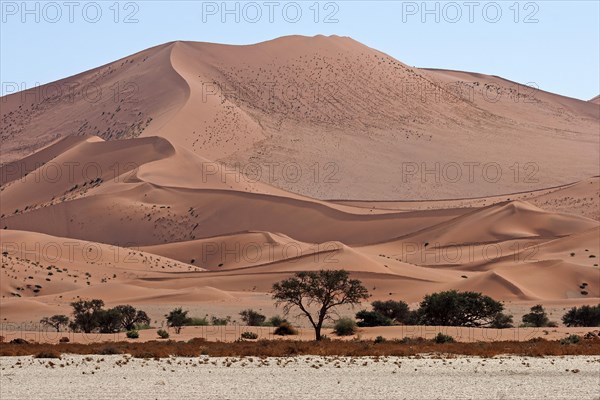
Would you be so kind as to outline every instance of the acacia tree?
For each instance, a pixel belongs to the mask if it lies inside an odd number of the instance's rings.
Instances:
[[[74,321],[70,323],[73,330],[80,330],[86,333],[91,333],[94,329],[98,327],[98,317],[104,306],[104,302],[99,299],[95,299],[91,300],[81,300],[70,303],[73,308]]]
[[[187,316],[188,312],[187,310],[184,311],[181,307],[175,309],[171,311],[165,316],[167,320],[167,325],[175,329],[176,334],[179,334],[183,326],[190,323],[192,319]]]
[[[136,324],[149,324],[151,320],[145,312],[141,310],[137,310],[130,305],[118,305],[112,309],[120,314],[120,324],[125,330],[130,331],[134,329]]]
[[[60,332],[61,325],[62,326],[67,326],[69,322],[69,318],[65,315],[56,315],[49,317],[45,317],[40,320],[40,323],[54,328],[56,332]]]
[[[354,306],[369,297],[368,290],[362,285],[361,281],[349,278],[349,273],[344,270],[322,270],[315,272],[299,272],[293,277],[274,284],[272,291],[272,296],[278,306],[283,304],[283,310],[286,315],[296,306],[309,320],[315,331],[315,337],[317,341],[321,340],[321,330],[325,319],[329,317],[330,311],[337,306],[347,304]],[[314,316],[310,310],[311,308],[318,310]]]
[[[543,327],[547,326],[550,322],[548,317],[542,305],[538,304],[530,308],[530,313],[523,315],[522,319],[523,323],[528,326],[539,327]]]
[[[417,312],[418,316],[418,323],[426,325],[453,326],[461,326],[480,327],[490,325],[500,317],[505,316],[502,313],[504,307],[501,303],[496,301],[489,297],[476,292],[459,292],[454,290],[427,295],[420,304],[420,308]]]

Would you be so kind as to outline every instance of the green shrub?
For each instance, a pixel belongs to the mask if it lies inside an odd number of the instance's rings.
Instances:
[[[241,317],[242,321],[243,321],[249,326],[263,326],[266,319],[266,316],[263,315],[256,311],[252,309],[246,309],[239,313]]]
[[[287,323],[288,321],[278,315],[271,317],[268,322],[268,325],[275,327],[279,327],[282,323],[286,322]]]
[[[166,330],[162,329],[160,329],[157,331],[157,335],[162,339],[167,339],[169,338],[169,334]]]
[[[434,342],[438,344],[447,343],[454,343],[455,341],[453,337],[449,335],[442,334],[440,331],[433,340]]]
[[[194,317],[188,319],[190,320],[184,325],[187,326],[208,326],[209,324],[209,322],[207,318],[205,317],[200,318]]]
[[[167,325],[174,328],[176,334],[179,334],[183,326],[186,326],[192,322],[192,319],[187,316],[188,312],[187,310],[184,310],[180,307],[172,310],[165,316],[167,320]]]
[[[388,326],[392,325],[392,319],[389,318],[378,312],[374,311],[369,311],[363,310],[356,313],[356,317],[359,321],[358,322],[358,326],[363,327]]]
[[[564,324],[569,327],[573,326],[588,327],[596,327],[600,326],[600,305],[593,306],[583,305],[585,306],[571,308],[562,318]]]
[[[394,340],[395,342],[403,344],[412,344],[421,343],[425,341],[425,339],[421,337],[414,338],[405,336],[404,338],[397,340],[399,339]]]
[[[138,339],[139,337],[139,332],[136,330],[130,330],[132,331],[127,331],[126,336],[130,339]]]
[[[59,339],[59,343],[69,343],[70,341],[71,340],[67,337],[62,337]]]
[[[253,332],[246,332],[248,331],[241,333],[241,338],[244,339],[258,339],[258,334]]]
[[[347,336],[352,335],[356,332],[357,324],[353,319],[349,318],[340,318],[335,322],[334,327],[334,332],[339,336]]]
[[[381,336],[377,336],[374,341],[375,344],[383,343],[387,341],[386,340],[385,338]]]
[[[500,329],[512,328],[513,326],[513,316],[502,313],[498,313],[493,320],[490,325],[491,328]]]
[[[290,335],[295,335],[298,333],[297,331],[292,325],[285,321],[286,322],[281,322],[279,326],[275,329],[274,334],[277,335],[283,336]]]
[[[503,311],[504,307],[501,302],[496,301],[490,297],[476,292],[460,292],[453,290],[427,295],[420,304],[418,320],[421,324],[437,326],[469,326],[478,327],[491,325],[499,313]]]
[[[226,326],[231,321],[231,317],[229,316],[222,318],[214,316],[212,316],[211,319],[211,325],[218,326]]]
[[[522,320],[525,326],[538,327],[544,327],[548,326],[549,320],[547,315],[542,305],[538,304],[530,308],[530,313],[523,315]]]
[[[580,337],[577,335],[572,334],[567,337],[560,340],[560,344],[565,345],[576,344],[580,342]]]
[[[393,321],[404,324],[407,320],[410,312],[409,307],[407,303],[402,301],[386,300],[388,301],[374,301],[372,304],[373,311],[378,313],[388,318]]]

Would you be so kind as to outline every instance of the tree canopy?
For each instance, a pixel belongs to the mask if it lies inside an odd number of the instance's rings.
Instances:
[[[319,270],[321,271],[299,272],[293,277],[284,280],[273,285],[272,295],[277,305],[283,305],[284,314],[288,314],[292,309],[297,308],[308,318],[315,331],[315,340],[321,340],[321,330],[325,319],[329,317],[330,312],[337,306],[344,305],[356,305],[362,300],[368,299],[369,295],[368,291],[359,280],[351,279],[348,272],[344,270]]]

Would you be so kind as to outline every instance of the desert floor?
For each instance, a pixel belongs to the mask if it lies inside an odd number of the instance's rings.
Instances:
[[[533,358],[512,356],[488,358],[459,357],[455,358],[425,357],[406,358],[390,357],[330,357],[308,356],[284,358],[175,358],[156,360],[137,359],[122,355],[116,356],[64,356],[60,359],[35,359],[31,357],[0,357],[1,376],[0,395],[1,399],[112,399],[116,398],[127,399],[149,398],[156,399],[221,399],[225,398],[266,399],[428,399],[599,399],[600,387],[600,357],[576,356]]]

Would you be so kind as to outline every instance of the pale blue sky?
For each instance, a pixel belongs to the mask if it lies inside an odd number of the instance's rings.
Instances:
[[[365,44],[387,53],[403,62],[413,66],[465,70],[497,75],[522,83],[535,83],[541,89],[586,100],[600,94],[600,1],[472,1],[441,2],[373,1],[321,1],[315,6],[315,1],[285,1],[227,2],[227,8],[239,11],[222,16],[223,2],[189,1],[122,1],[115,6],[115,1],[77,1],[29,2],[25,12],[21,1],[7,1],[1,0],[0,81],[24,83],[27,87],[60,79],[98,66],[155,45],[174,40],[187,40],[239,44],[253,43],[291,34],[314,35],[319,34],[349,36]],[[269,10],[273,10],[273,21],[269,21]],[[433,12],[425,15],[424,6]],[[298,8],[302,14],[296,17]]]

